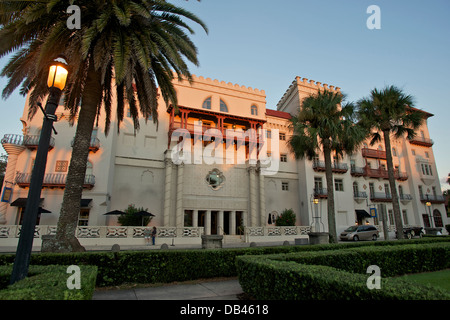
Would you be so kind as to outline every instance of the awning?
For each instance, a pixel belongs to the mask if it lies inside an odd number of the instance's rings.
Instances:
[[[24,207],[26,206],[27,198],[18,198],[10,204],[11,206]],[[40,202],[41,204],[43,200],[44,200],[44,198],[40,198]]]
[[[365,210],[358,209],[356,210],[355,211],[358,218],[371,218],[370,214]]]
[[[92,199],[81,199],[80,206],[80,208],[89,208],[90,206],[90,202],[91,204]]]

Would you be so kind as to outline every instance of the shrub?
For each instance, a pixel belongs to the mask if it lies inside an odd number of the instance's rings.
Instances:
[[[136,208],[134,204],[130,204],[124,212],[126,213],[121,215],[118,218],[118,223],[122,225],[123,226],[147,226],[150,222],[153,217],[154,216],[147,216],[143,217],[141,216],[137,216],[136,213],[141,211],[145,211],[149,210],[147,209],[142,208],[144,207]]]
[[[294,211],[293,213],[293,209],[285,209],[277,219],[276,222],[276,226],[294,226],[296,221],[296,217]]]
[[[260,256],[241,256],[236,258],[236,265],[240,283],[244,291],[257,299],[405,299],[409,300],[426,299],[450,299],[450,294],[442,290],[431,287],[419,285],[388,277],[402,274],[444,269],[450,267],[450,242],[436,243],[391,246],[367,246],[335,251],[316,251]],[[369,290],[366,285],[368,276],[364,274],[369,265],[378,265],[382,272],[381,290]]]
[[[93,266],[80,266],[80,289],[69,289],[67,286],[67,281],[71,274],[67,273],[67,266],[47,265],[49,266],[38,266],[30,265],[29,272],[26,278],[8,286],[10,277],[12,270],[12,266],[0,266],[0,300],[91,300],[94,291],[97,272],[97,267]]]

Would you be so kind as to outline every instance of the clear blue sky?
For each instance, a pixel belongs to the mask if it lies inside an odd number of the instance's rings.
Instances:
[[[277,103],[296,76],[304,77],[340,87],[352,102],[369,94],[370,90],[388,85],[396,85],[415,97],[416,107],[435,114],[428,122],[431,137],[435,142],[433,149],[440,177],[443,181],[450,172],[449,124],[450,114],[450,18],[450,0],[384,0],[326,0],[320,1],[298,0],[201,0],[171,0],[175,4],[180,5],[199,16],[207,25],[210,31],[208,36],[199,27],[195,27],[196,33],[192,38],[199,50],[200,66],[190,68],[194,74],[265,90],[268,108],[275,109]],[[25,99],[16,94],[7,100],[0,100],[0,137],[7,133],[22,133],[19,119],[22,114]],[[365,12],[370,5],[378,5],[381,10],[381,30],[369,30],[365,24],[370,15]],[[4,87],[6,79],[0,78],[0,88]],[[0,59],[0,67],[4,66],[7,59]],[[446,190],[450,186],[442,184]]]

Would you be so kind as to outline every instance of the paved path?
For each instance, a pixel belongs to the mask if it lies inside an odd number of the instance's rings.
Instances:
[[[112,289],[108,290],[102,289],[97,289],[94,293],[93,300],[238,300],[237,295],[242,294],[243,292],[237,279],[233,279],[229,280],[214,280],[193,284],[171,284],[155,287],[139,288],[119,290]]]

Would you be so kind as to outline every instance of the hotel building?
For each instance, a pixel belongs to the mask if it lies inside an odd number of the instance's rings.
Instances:
[[[179,107],[167,106],[160,96],[158,110],[158,126],[150,119],[140,119],[140,130],[135,132],[132,121],[125,110],[125,120],[118,126],[113,112],[110,132],[106,137],[103,128],[104,118],[100,114],[99,125],[93,132],[82,199],[77,236],[84,245],[121,243],[128,244],[144,244],[142,227],[122,227],[117,224],[117,216],[104,214],[114,210],[125,210],[129,204],[145,208],[154,215],[149,225],[158,227],[158,243],[201,243],[200,234],[224,234],[224,241],[280,241],[306,237],[310,230],[327,231],[326,201],[327,195],[323,155],[319,154],[314,161],[295,159],[286,144],[290,135],[289,118],[297,112],[303,98],[324,88],[340,92],[340,88],[298,77],[292,83],[278,103],[275,110],[266,108],[265,91],[226,82],[195,76],[193,83],[175,81]],[[341,231],[349,225],[371,223],[378,225],[382,232],[380,213],[387,213],[390,231],[394,232],[391,195],[387,178],[386,157],[383,144],[372,146],[365,143],[359,151],[343,158],[334,157],[333,166],[337,231]],[[448,223],[428,129],[425,121],[414,140],[393,139],[392,143],[396,180],[404,225],[421,226],[442,226]],[[26,103],[21,119],[23,135],[5,135],[1,143],[9,155],[0,204],[0,242],[16,244],[30,183],[43,115],[39,111],[32,120],[27,119],[28,106]],[[39,245],[41,235],[54,233],[60,211],[76,125],[69,124],[69,112],[60,106],[56,113],[58,121],[53,124],[58,134],[52,136],[41,197],[41,210],[37,223],[35,244]],[[296,215],[296,227],[275,227],[275,221],[284,209],[292,209]],[[377,217],[371,216],[372,208],[377,208]],[[426,119],[434,115],[422,111]]]

